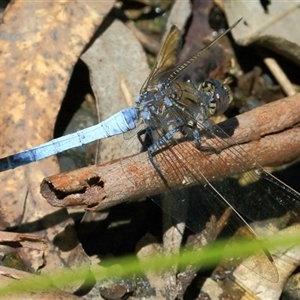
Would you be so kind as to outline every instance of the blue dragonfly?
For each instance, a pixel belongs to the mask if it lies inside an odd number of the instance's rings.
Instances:
[[[16,154],[0,159],[0,172],[38,161],[61,152],[99,140],[131,131],[140,123],[149,124],[151,116],[149,113],[149,99],[151,103],[151,93],[145,88],[150,78],[155,74],[153,70],[141,90],[141,94],[137,99],[134,107],[128,108],[120,111],[104,121],[98,124],[68,135],[63,136]],[[203,85],[208,91],[208,84],[213,90],[205,94],[207,105],[215,105],[216,95],[226,93],[230,90],[215,79],[204,83]],[[239,21],[232,26],[204,48],[202,49],[183,64],[179,66],[177,70],[173,73],[172,78],[168,78],[168,81],[173,82],[181,72],[197,59],[202,53],[211,47],[222,37],[230,31]],[[167,57],[162,52],[159,56],[164,57],[164,61],[158,65],[152,70],[159,69],[160,73],[174,65],[175,61],[171,56]],[[178,43],[179,31],[174,25],[168,37],[165,45],[169,45],[172,41]],[[159,94],[163,95],[168,84],[167,80],[166,82],[158,86],[159,93],[153,99]],[[222,97],[221,107],[226,107],[226,97]],[[173,39],[176,34],[177,39]],[[220,113],[220,108],[217,112]],[[162,50],[165,51],[163,46]],[[226,91],[223,90],[225,87]]]

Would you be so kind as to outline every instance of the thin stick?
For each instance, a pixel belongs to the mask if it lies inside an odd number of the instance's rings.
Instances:
[[[296,93],[295,89],[290,81],[282,69],[278,64],[276,60],[272,58],[265,58],[264,61],[272,73],[287,96],[292,96],[296,94]]]

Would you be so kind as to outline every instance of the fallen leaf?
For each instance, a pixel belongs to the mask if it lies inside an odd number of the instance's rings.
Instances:
[[[40,237],[35,235],[30,234],[26,234],[10,232],[6,232],[2,231],[4,232],[0,232],[0,243],[5,243],[10,242],[11,244],[10,243],[11,247],[13,243],[15,243],[17,248],[19,246],[42,250],[44,250],[47,246],[46,241]]]
[[[262,1],[250,2],[245,0],[239,1],[227,0],[229,1],[223,1],[223,3],[227,17],[230,25],[242,17],[243,21],[231,32],[238,44],[246,45],[252,42],[256,39],[267,35],[272,36],[280,37],[294,43],[298,43],[299,39],[297,31],[295,28],[300,16],[299,5],[298,1],[272,1],[266,8],[262,6]]]
[[[299,264],[300,258],[299,245],[295,245],[293,246],[289,245],[288,247],[282,247],[282,249],[275,249],[272,251],[272,255],[274,258],[274,262],[276,266],[279,273],[279,281],[274,283],[266,280],[253,272],[249,272],[249,269],[243,265],[240,265],[233,273],[236,283],[250,291],[255,295],[259,295],[260,299],[279,299],[282,292],[283,287],[288,277],[294,272],[296,268]],[[277,233],[278,235],[283,236],[292,235],[300,231],[299,224],[295,224],[282,230]],[[257,284],[257,280],[259,280],[260,284]]]
[[[6,8],[0,28],[1,52],[0,59],[1,97],[0,126],[1,134],[0,141],[2,157],[18,152],[52,139],[55,122],[63,98],[74,66],[84,48],[114,3],[113,1],[104,2],[100,1],[93,2],[71,1],[58,2],[40,1],[34,3],[25,1],[14,1]],[[56,158],[52,157],[41,162],[5,172],[0,174],[1,186],[0,206],[1,212],[1,228],[16,227],[23,232],[33,232],[38,231],[45,239],[50,246],[43,255],[37,255],[36,261],[31,261],[32,267],[36,270],[43,267],[45,272],[67,265],[65,256],[72,255],[76,249],[77,240],[76,235],[72,236],[73,247],[68,248],[62,257],[62,249],[52,243],[58,233],[64,231],[64,227],[68,224],[73,224],[65,210],[57,210],[46,203],[40,195],[39,186],[42,179],[47,175],[59,172]],[[31,253],[22,248],[22,253],[25,257]],[[81,256],[85,256],[84,252],[80,250]]]

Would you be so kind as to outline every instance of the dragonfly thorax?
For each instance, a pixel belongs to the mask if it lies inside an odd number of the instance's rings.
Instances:
[[[153,119],[156,119],[158,117],[163,118],[166,114],[166,110],[174,105],[174,101],[176,101],[179,97],[173,84],[166,84],[162,83],[154,87],[146,90],[140,94],[136,100],[136,106],[140,112],[141,117],[146,125],[153,125]]]

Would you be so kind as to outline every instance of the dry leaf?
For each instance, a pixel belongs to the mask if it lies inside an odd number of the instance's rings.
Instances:
[[[1,143],[1,157],[5,156],[45,142],[51,139],[56,118],[63,97],[74,65],[80,53],[92,35],[97,25],[101,22],[103,8],[106,12],[112,5],[104,4],[100,5],[95,3],[88,5],[72,1],[63,3],[39,2],[32,3],[21,1],[16,1],[6,9],[1,28],[2,54],[0,58],[1,93],[2,107],[0,114]],[[23,212],[23,202],[28,196],[24,221],[33,221],[40,218],[47,209],[49,214],[53,210],[50,206],[40,207],[45,203],[39,195],[39,183],[46,174],[52,174],[59,171],[54,158],[50,159],[1,174],[2,189],[1,200],[2,222],[10,226],[18,226],[19,219]]]
[[[183,0],[185,1],[180,0],[176,0],[173,5],[169,16],[165,32],[165,38],[166,36],[170,30],[172,25],[176,25],[182,31],[191,14],[191,2],[188,0]]]
[[[256,1],[250,2],[246,0],[237,1],[231,0],[223,1],[223,2],[227,18],[230,25],[242,17],[244,21],[231,32],[238,44],[247,45],[257,38],[268,35],[280,37],[294,43],[299,43],[298,31],[294,29],[300,17],[299,5],[298,1],[272,1],[266,8],[262,6],[262,1]]]
[[[7,8],[0,26],[1,54],[0,58],[1,96],[0,126],[1,134],[1,157],[24,150],[29,147],[35,146],[52,139],[54,124],[71,75],[72,70],[79,56],[99,25],[114,3],[113,1],[104,2],[100,1],[93,2],[69,1],[59,2],[39,1],[34,3],[25,1],[13,1]],[[44,266],[43,271],[57,269],[66,264],[66,258],[62,256],[62,249],[52,243],[58,233],[64,231],[64,227],[71,222],[65,210],[54,209],[40,196],[39,185],[42,179],[47,175],[59,172],[56,159],[52,157],[44,161],[1,173],[1,228],[17,227],[24,232],[34,232],[38,230],[50,246],[46,250],[45,256],[38,255],[36,261],[32,260],[31,265],[35,270]],[[69,242],[73,242],[73,246],[64,251],[64,256],[72,255],[76,249],[77,239],[74,234]],[[22,249],[22,257],[32,257],[29,250]],[[81,255],[85,257],[84,251],[80,250]]]
[[[233,274],[238,284],[245,287],[253,293],[259,295],[260,299],[279,299],[282,292],[283,287],[287,279],[294,271],[299,264],[300,256],[299,245],[295,245],[293,248],[290,244],[288,247],[283,247],[279,249],[272,251],[272,256],[274,257],[274,261],[277,267],[279,274],[279,282],[273,283],[262,278],[258,275],[253,272],[249,272],[249,269],[242,265],[241,265],[235,270]],[[299,224],[295,224],[280,231],[277,234],[281,236],[291,236],[299,232]],[[257,284],[258,279],[260,284]]]
[[[4,243],[11,242],[10,246],[14,245],[11,243],[16,243],[16,247],[21,247],[19,246],[26,247],[35,249],[44,250],[47,246],[46,241],[38,236],[30,234],[26,234],[0,231],[0,243]]]

